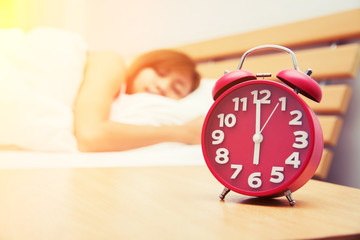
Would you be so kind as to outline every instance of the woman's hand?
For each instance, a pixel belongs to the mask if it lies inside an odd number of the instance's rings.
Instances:
[[[202,127],[204,120],[205,117],[204,116],[200,116],[188,122],[182,126],[182,128],[183,140],[182,142],[186,144],[200,144],[201,142],[201,137]]]

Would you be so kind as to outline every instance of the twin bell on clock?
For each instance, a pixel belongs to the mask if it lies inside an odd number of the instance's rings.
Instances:
[[[320,103],[322,95],[321,88],[310,76],[312,70],[308,70],[304,73],[299,70],[295,55],[290,49],[276,45],[264,45],[249,50],[242,56],[237,70],[227,72],[216,82],[212,93],[215,101],[207,113],[203,126],[201,143],[204,157],[207,166],[216,179],[225,187],[220,196],[222,200],[230,190],[244,195],[260,197],[274,197],[285,196],[292,207],[295,203],[291,193],[300,188],[310,180],[319,165],[323,150],[323,133],[319,122],[315,114],[298,94]],[[277,74],[278,81],[265,80],[256,78],[270,76],[270,74],[254,74],[242,68],[245,58],[251,53],[264,49],[279,50],[290,54],[295,69],[285,69]]]

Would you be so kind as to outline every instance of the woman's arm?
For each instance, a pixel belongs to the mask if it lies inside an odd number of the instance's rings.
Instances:
[[[181,142],[189,144],[195,144],[200,142],[200,135],[202,119],[194,120],[183,126],[162,126],[158,127],[152,126],[140,126],[109,121],[109,117],[112,103],[120,89],[121,85],[125,83],[126,75],[126,68],[124,63],[120,56],[113,52],[89,53],[87,64],[84,75],[84,79],[76,100],[74,110],[74,123],[75,133],[80,151],[118,151],[136,148],[167,141],[177,142]]]

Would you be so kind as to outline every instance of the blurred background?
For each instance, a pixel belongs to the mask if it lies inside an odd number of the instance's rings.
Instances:
[[[148,1],[144,0],[0,0],[0,28],[18,27],[27,30],[40,26],[49,26],[68,29],[81,34],[89,44],[90,50],[112,49],[117,51],[126,57],[135,55],[151,49],[158,48],[171,47],[202,40],[239,33],[270,26],[329,14],[355,8],[360,6],[360,0],[333,1],[323,0],[314,1],[310,0],[295,1],[281,0],[268,1],[264,0],[227,0],[223,1],[217,0],[183,0],[179,1],[157,0]]]
[[[249,0],[183,0],[179,1],[159,0],[63,0],[0,0],[0,28],[20,28],[26,31],[41,26],[47,26],[71,30],[82,35],[89,47],[90,51],[111,49],[117,51],[128,60],[145,51],[160,48],[174,47],[185,44],[210,39],[301,20],[330,14],[360,7],[360,0],[337,1],[333,0],[304,0],[300,1],[278,0]],[[349,108],[335,153],[328,181],[341,184],[360,188],[360,145],[360,112],[358,108],[360,104],[359,77],[348,81],[353,87],[353,94]]]

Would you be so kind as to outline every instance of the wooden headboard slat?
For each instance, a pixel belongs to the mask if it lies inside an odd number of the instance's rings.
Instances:
[[[225,58],[242,55],[246,51],[257,46],[267,44],[278,44],[292,49],[316,44],[320,44],[338,42],[344,41],[360,37],[360,9],[356,9],[347,11],[325,16],[301,21],[272,27],[215,39],[199,42],[178,47],[175,49],[185,52],[197,61],[204,61]]]
[[[303,97],[305,101],[314,112],[318,114],[339,114],[341,115],[346,113],[350,100],[352,89],[349,85],[345,84],[337,84],[335,85],[326,85],[322,87],[322,94],[323,94],[321,102],[317,103],[307,98]]]
[[[327,80],[334,80],[353,78],[357,75],[360,56],[360,44],[356,43],[350,44],[340,45],[336,47],[323,47],[294,51],[300,68],[304,72],[308,67],[313,70],[313,78],[318,81]],[[288,54],[284,53],[273,53],[275,54],[251,55],[245,59],[242,69],[248,70],[254,73],[265,72],[269,72],[273,74],[272,79],[276,79],[276,74],[282,70],[288,68],[293,68],[292,60]],[[235,70],[239,64],[240,58],[234,58],[232,59],[198,64],[198,69],[202,76],[206,78],[220,78],[223,74],[224,70]]]
[[[326,179],[327,176],[330,168],[333,156],[333,152],[330,150],[325,148],[323,152],[323,153],[320,164],[317,169],[314,175],[314,178],[319,179]]]
[[[318,116],[318,118],[323,130],[324,144],[327,145],[332,146],[336,146],[339,136],[342,126],[343,121],[339,116],[333,115],[327,115],[325,116],[321,115],[323,116]]]

